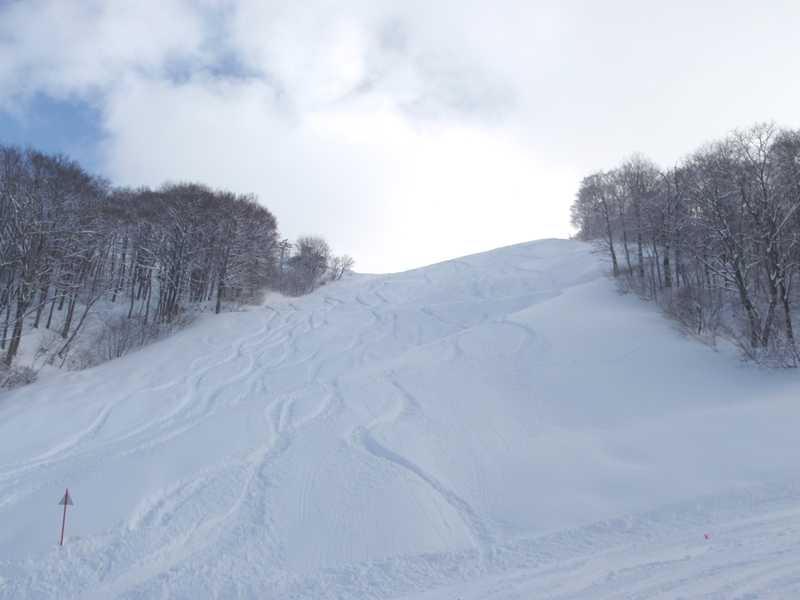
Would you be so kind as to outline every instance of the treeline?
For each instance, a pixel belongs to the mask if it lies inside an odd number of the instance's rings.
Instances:
[[[792,310],[797,297],[793,285],[800,263],[800,131],[780,129],[773,125],[758,125],[704,146],[672,169],[662,170],[644,157],[634,156],[615,169],[593,173],[583,179],[572,208],[572,218],[581,238],[602,241],[608,252],[613,273],[626,285],[655,300],[696,334],[714,336],[719,332],[731,335],[751,358],[785,366],[797,366],[799,359]]]
[[[119,189],[83,170],[81,166],[65,157],[0,145],[0,348],[7,368],[17,357],[25,328],[56,330],[61,340],[57,355],[64,358],[95,303],[115,304],[114,315],[135,324],[143,332],[177,321],[191,306],[208,306],[219,312],[225,302],[253,302],[265,288],[285,289],[294,294],[306,293],[331,277],[341,277],[343,260],[350,268],[352,260],[333,257],[326,243],[319,238],[303,238],[295,245],[279,238],[276,217],[251,196],[242,196],[192,183],[165,186],[159,189]]]

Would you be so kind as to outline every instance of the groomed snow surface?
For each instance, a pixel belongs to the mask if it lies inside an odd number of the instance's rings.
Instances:
[[[792,371],[767,371],[741,363],[732,352],[715,351],[681,335],[653,306],[617,293],[600,258],[579,241],[549,240],[514,246],[395,275],[351,277],[300,299],[270,298],[262,308],[205,319],[181,334],[89,371],[61,374],[0,397],[0,598],[185,598],[477,600],[655,598],[800,598],[800,378]],[[73,496],[64,548],[57,546],[62,511],[57,502],[67,486]]]

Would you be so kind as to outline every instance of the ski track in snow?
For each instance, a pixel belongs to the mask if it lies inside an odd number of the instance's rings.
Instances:
[[[800,598],[800,467],[796,462],[800,382],[794,373],[765,373],[679,336],[652,308],[617,295],[587,244],[550,240],[511,247],[394,275],[353,277],[296,300],[272,299],[264,307],[207,320],[183,333],[76,378],[36,384],[0,397],[0,598],[404,598],[408,600],[690,598]],[[58,515],[55,500],[67,484],[75,498],[63,549],[54,545]],[[55,406],[60,422],[51,432],[47,425]]]

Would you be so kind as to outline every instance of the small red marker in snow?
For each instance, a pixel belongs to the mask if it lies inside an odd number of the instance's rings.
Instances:
[[[63,509],[62,524],[61,533],[59,545],[63,546],[67,508],[67,506],[73,505],[72,499],[67,488],[64,495],[58,504],[63,505]]]
[[[704,537],[706,540],[710,540],[711,536],[709,533],[706,533],[705,532]]]

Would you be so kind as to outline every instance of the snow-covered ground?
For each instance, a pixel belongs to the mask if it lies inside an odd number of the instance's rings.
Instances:
[[[654,307],[617,293],[589,246],[571,241],[550,240],[515,246],[392,276],[354,276],[298,300],[270,298],[265,307],[201,320],[191,328],[129,356],[88,371],[60,374],[0,397],[0,598],[211,598],[463,600],[557,598],[800,598],[800,377],[794,372],[761,370],[682,336]],[[69,511],[64,548],[57,546],[61,515],[57,502],[67,485],[76,503]]]

